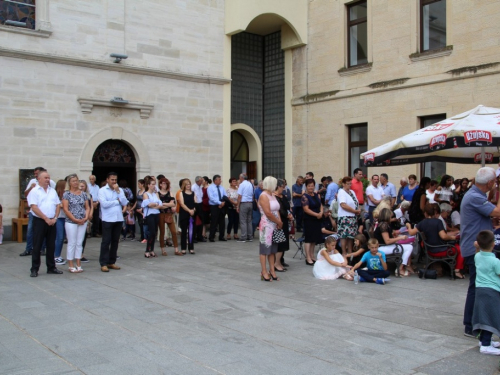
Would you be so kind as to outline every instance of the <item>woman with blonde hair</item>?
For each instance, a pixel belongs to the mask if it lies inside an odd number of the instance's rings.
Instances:
[[[174,221],[174,214],[173,209],[176,205],[175,199],[171,197],[170,190],[170,181],[166,178],[160,178],[158,182],[160,188],[158,192],[160,200],[162,201],[164,208],[160,210],[159,221],[159,238],[162,255],[167,256],[165,245],[165,223],[171,231],[175,255],[184,255],[179,252],[178,245],[178,241],[176,227]]]
[[[258,207],[261,214],[261,218],[259,226],[259,249],[261,269],[261,280],[269,282],[273,280],[279,280],[275,272],[275,258],[278,248],[278,244],[273,242],[273,232],[277,229],[282,229],[283,224],[279,215],[280,205],[273,193],[276,189],[277,183],[277,179],[271,176],[267,176],[263,182],[263,191],[258,200]],[[266,258],[269,265],[269,273],[266,266]]]

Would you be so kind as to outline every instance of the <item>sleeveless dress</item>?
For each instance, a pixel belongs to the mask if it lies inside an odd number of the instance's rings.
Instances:
[[[313,267],[313,273],[314,277],[323,280],[334,280],[340,277],[347,272],[347,268],[343,267],[337,267],[330,264],[323,256],[323,252],[321,251],[317,255],[317,260]],[[343,256],[339,253],[329,253],[324,247],[322,250],[326,250],[327,253],[332,260],[341,264],[344,260]]]
[[[260,242],[259,251],[260,255],[265,255],[276,254],[279,245],[272,243],[272,235],[275,228],[276,230],[276,224],[268,219],[260,205],[258,205],[259,210],[261,214],[261,218],[259,226],[259,238]],[[273,215],[277,218],[279,217],[279,211],[280,207],[279,203],[274,195],[268,195],[270,205],[270,209]]]
[[[307,214],[304,211],[303,218],[303,224],[304,228],[303,232],[305,240],[305,243],[323,243],[323,234],[321,230],[321,226],[322,220]],[[303,206],[301,207],[308,206],[310,210],[316,213],[319,213],[322,205],[321,203],[320,196],[315,192],[314,195],[304,194],[301,200]]]
[[[184,198],[184,204],[190,209],[195,209],[194,192],[190,194],[188,194],[184,193],[186,192],[182,192],[183,200]],[[190,214],[181,207],[179,213],[179,219],[180,221],[189,220],[190,216]]]

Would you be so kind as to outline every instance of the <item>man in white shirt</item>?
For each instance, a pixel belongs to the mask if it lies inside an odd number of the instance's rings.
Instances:
[[[56,192],[50,185],[50,176],[46,171],[42,171],[37,174],[38,185],[32,188],[28,196],[28,204],[31,209],[30,212],[33,217],[33,243],[31,277],[37,277],[41,262],[40,258],[43,244],[45,240],[47,249],[46,258],[47,274],[62,274],[63,272],[57,269],[54,257],[56,233],[56,224],[60,209],[60,201]]]
[[[114,171],[107,174],[107,184],[99,190],[99,200],[101,207],[102,231],[102,239],[99,260],[102,272],[109,272],[109,269],[117,270],[121,269],[115,264],[117,256],[118,245],[123,223],[122,207],[127,205],[128,201],[123,191],[117,184],[117,175]]]
[[[381,187],[378,186],[379,180],[379,176],[375,174],[371,179],[371,184],[366,189],[365,193],[367,197],[367,200],[369,208],[369,219],[373,224],[373,212],[378,204],[379,204],[384,196],[384,193]]]
[[[19,254],[21,256],[28,256],[32,254],[33,246],[33,216],[30,211],[28,215],[29,220],[27,230],[27,238],[25,250],[23,253]],[[27,200],[30,193],[34,188],[38,186],[38,180],[37,180],[39,173],[47,170],[42,167],[36,167],[34,170],[34,178],[30,180],[26,187],[24,195]],[[50,180],[50,187],[54,189],[56,185],[54,181]],[[46,247],[42,246],[42,250]]]
[[[100,237],[99,230],[100,225],[99,220],[100,222],[99,215],[99,203],[98,196],[100,188],[96,183],[96,175],[89,175],[89,183],[88,187],[93,200],[93,214],[91,232],[92,237]]]
[[[394,206],[396,202],[397,194],[395,186],[390,182],[389,181],[388,175],[386,173],[382,173],[380,176],[380,187],[381,187],[383,191],[385,196],[390,196],[391,198],[391,208],[394,207]]]
[[[236,209],[239,214],[240,227],[241,231],[240,237],[236,242],[243,242],[252,241],[253,239],[252,223],[253,197],[254,190],[252,184],[248,180],[247,174],[242,173],[239,177],[238,198],[238,203]]]
[[[208,187],[207,192],[209,199],[210,210],[211,214],[211,218],[209,240],[211,242],[215,242],[215,233],[218,225],[219,235],[219,241],[227,241],[224,236],[225,224],[225,202],[223,198],[225,196],[227,196],[225,189],[220,186],[221,180],[221,175],[214,175],[213,179],[213,183]]]
[[[196,240],[199,242],[206,242],[207,240],[202,236],[203,224],[203,215],[202,217],[203,211],[202,206],[203,192],[202,187],[203,177],[199,176],[195,176],[195,184],[192,185],[192,190],[195,195],[195,214],[198,218],[201,224],[196,226],[195,235],[196,233]]]

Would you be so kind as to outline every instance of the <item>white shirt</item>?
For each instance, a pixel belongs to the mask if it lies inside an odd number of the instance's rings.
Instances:
[[[240,183],[238,190],[238,195],[242,197],[241,199],[241,203],[245,203],[252,202],[253,200],[253,194],[254,192],[252,184],[247,180],[244,180],[244,181]]]
[[[91,185],[93,184],[89,183],[88,186],[90,193],[90,194],[92,197],[93,201],[97,201],[98,199],[99,191],[100,189],[98,185],[97,184]]]
[[[28,196],[28,202],[29,206],[36,205],[45,216],[50,219],[54,218],[55,216],[57,206],[61,203],[56,191],[51,187],[49,186],[46,192],[41,186],[36,186],[32,190]],[[33,216],[38,217],[31,208],[31,212]]]
[[[355,214],[347,211],[342,208],[341,203],[346,203],[350,208],[355,209],[356,209],[356,205],[350,194],[349,195],[343,188],[338,190],[337,196],[338,204],[338,217],[349,216],[355,216]],[[350,189],[352,196],[356,197],[354,192]]]
[[[410,221],[408,210],[403,214],[401,208],[399,208],[395,210],[394,213],[397,219],[400,221],[401,225],[404,225],[405,223]]]
[[[436,203],[434,199],[436,191],[432,192],[432,193],[428,190],[426,190],[426,197],[429,201],[429,203]]]
[[[34,178],[30,180],[25,190],[25,192],[30,189],[31,186],[34,182],[36,185],[35,187],[39,186],[38,181],[38,180]],[[51,186],[54,190],[56,186],[56,183],[52,180],[50,180],[50,188]]]
[[[442,222],[445,229],[445,232],[447,228],[446,221],[442,217],[440,214],[439,218]]]
[[[100,188],[98,196],[100,204],[101,210],[101,217],[102,221],[107,222],[123,222],[122,206],[126,206],[128,203],[128,201],[124,194],[123,190],[120,188],[118,193],[114,190],[110,188],[107,183],[104,187]]]
[[[458,211],[454,211],[451,213],[451,217],[452,225],[455,226],[460,225],[460,213]]]
[[[369,195],[372,195],[374,199],[379,200],[381,200],[384,195],[385,195],[383,189],[380,187],[376,187],[372,185],[369,185],[366,189],[365,193],[367,197],[368,205],[371,206],[375,206],[378,204],[373,203],[369,197]]]
[[[192,191],[194,192],[195,196],[195,203],[202,203],[203,195],[203,193],[202,186],[195,183],[192,186]]]

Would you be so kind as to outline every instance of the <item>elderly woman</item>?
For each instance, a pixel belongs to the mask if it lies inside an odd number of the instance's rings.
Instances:
[[[353,190],[351,190],[352,178],[347,176],[342,179],[342,189],[339,189],[337,196],[337,200],[339,204],[338,211],[338,235],[341,240],[342,253],[344,257],[352,253],[353,245],[355,236],[358,234],[357,217],[362,212],[359,208],[359,203]]]
[[[406,222],[410,222],[409,214],[408,212],[411,205],[411,202],[407,201],[403,201],[398,209],[394,210],[394,214],[396,218],[399,222],[401,226],[405,226]]]
[[[405,235],[398,235],[397,231],[393,231],[390,225],[392,214],[392,210],[385,208],[380,211],[378,221],[378,225],[374,232],[374,238],[376,238],[379,243],[379,251],[383,252],[387,255],[393,253],[396,247],[396,244],[401,240],[405,240],[409,237]],[[414,273],[409,264],[411,262],[410,257],[412,253],[413,246],[410,244],[398,244],[403,248],[402,263],[399,270],[400,275],[408,276],[409,273]]]
[[[290,212],[290,205],[288,199],[284,193],[285,185],[286,187],[284,180],[278,178],[277,182],[277,186],[274,194],[280,206],[279,212],[280,218],[283,224],[282,230],[283,229],[286,240],[278,244],[278,248],[275,261],[275,270],[278,272],[283,272],[287,270],[283,265],[284,261],[283,258],[284,252],[289,250],[289,221],[293,220],[293,216]]]
[[[306,190],[301,199],[303,214],[303,230],[306,254],[306,258],[305,263],[308,265],[313,266],[315,261],[314,259],[314,254],[315,244],[323,242],[323,237],[321,229],[321,225],[323,217],[323,206],[319,194],[315,192],[315,180],[311,178],[312,179],[306,179],[305,184]]]
[[[259,227],[259,234],[260,244],[259,249],[261,269],[261,280],[269,282],[273,280],[278,280],[275,271],[275,258],[278,248],[278,244],[273,243],[273,232],[277,229],[282,229],[283,224],[280,218],[279,211],[280,207],[279,203],[273,193],[276,189],[277,183],[277,179],[271,176],[267,176],[262,183],[263,187],[263,191],[258,200],[258,205],[261,215]],[[266,258],[269,265],[269,272],[267,271],[266,264]]]
[[[408,185],[407,185],[403,188],[402,195],[401,199],[403,200],[412,201],[414,193],[415,193],[419,185],[417,183],[417,179],[416,175],[412,174],[408,176]]]

